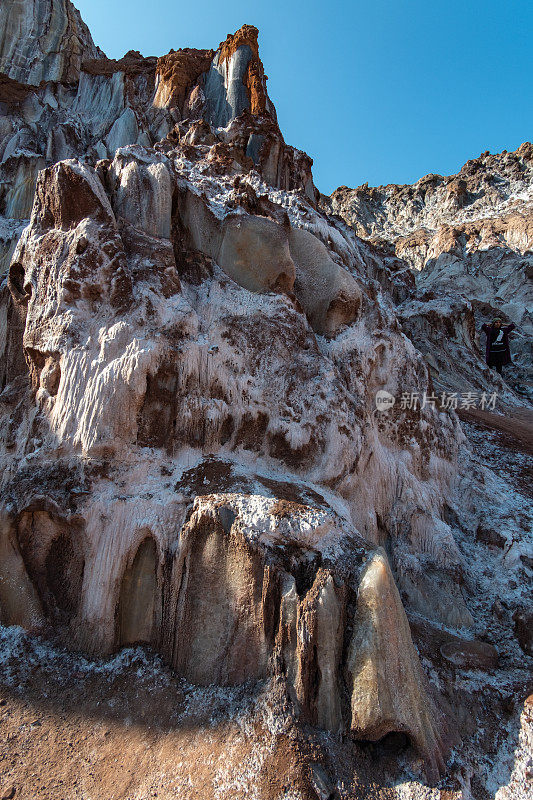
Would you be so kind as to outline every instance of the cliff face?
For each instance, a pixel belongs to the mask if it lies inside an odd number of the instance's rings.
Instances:
[[[428,702],[406,623],[393,655],[378,640],[372,657],[390,664],[396,681],[384,691],[378,679],[370,710],[349,713],[344,694],[360,672],[344,654],[355,620],[348,598],[356,598],[361,558],[346,555],[347,540],[373,557],[385,524],[410,526],[417,511],[408,496],[416,492],[427,516],[403,542],[414,553],[434,535],[459,438],[456,420],[427,409],[414,424],[417,440],[405,436],[408,412],[379,422],[374,415],[374,390],[384,385],[395,391],[400,369],[423,387],[427,378],[420,357],[395,330],[393,316],[357,269],[357,253],[338,238],[345,265],[315,234],[296,225],[303,213],[317,232],[322,221],[302,195],[286,195],[281,205],[258,175],[235,182],[217,153],[223,140],[211,144],[123,148],[95,169],[71,159],[40,172],[32,217],[18,244],[7,282],[23,327],[22,338],[5,349],[6,388],[2,397],[23,415],[16,430],[6,405],[3,434],[7,538],[19,554],[18,569],[26,603],[4,589],[2,606],[15,611],[6,620],[33,627],[51,619],[62,636],[90,653],[107,654],[119,646],[142,640],[152,644],[183,677],[195,683],[231,683],[280,673],[286,677],[303,718],[336,732],[350,726],[372,739],[397,729],[408,732],[434,775],[441,758],[441,737],[424,711]],[[439,571],[459,556],[435,543],[433,561]],[[404,614],[398,597],[394,610],[378,607],[378,627]],[[413,687],[413,707],[397,701],[406,674]],[[470,620],[459,592],[447,613]],[[29,484],[19,482],[30,457],[33,467]],[[16,352],[21,346],[28,359],[23,368]],[[239,521],[243,502],[251,522]],[[403,499],[394,489],[400,480],[404,487]]]
[[[3,2],[0,8],[0,71],[18,82],[37,86],[43,81],[53,81],[65,83],[75,82],[79,79],[82,62],[88,58],[96,58],[104,55],[94,44],[91,36],[78,11],[69,0],[17,0],[17,2]]]
[[[459,174],[448,177],[429,174],[411,186],[360,187],[352,190],[342,186],[324,201],[324,207],[344,218],[357,234],[386,253],[390,272],[400,274],[392,280],[403,288],[399,311],[405,331],[428,357],[434,381],[443,388],[458,389],[460,385],[476,390],[489,390],[492,378],[483,364],[479,330],[481,323],[499,315],[517,326],[513,346],[516,366],[507,385],[497,381],[498,389],[510,404],[533,400],[531,377],[533,366],[532,338],[533,330],[533,147],[525,142],[516,152],[493,155],[486,153],[464,165]],[[405,293],[405,269],[414,271],[416,290]],[[454,355],[453,362],[449,360],[449,345]]]
[[[0,295],[0,465],[1,474],[0,615],[3,625],[19,625],[98,659],[139,643],[156,651],[179,679],[197,687],[268,687],[271,740],[280,744],[287,730],[314,743],[295,796],[261,788],[260,797],[347,797],[357,784],[356,764],[375,788],[368,796],[389,798],[387,780],[364,752],[375,746],[397,778],[406,767],[437,782],[452,742],[468,738],[467,718],[476,701],[455,684],[457,663],[492,669],[499,655],[489,643],[472,640],[482,634],[495,642],[505,634],[506,659],[518,686],[522,680],[521,644],[509,630],[508,612],[528,617],[518,582],[508,611],[491,612],[502,586],[471,570],[480,551],[475,532],[501,526],[506,508],[486,502],[503,491],[469,453],[457,416],[434,406],[376,408],[376,392],[431,394],[432,385],[425,359],[402,332],[393,299],[413,287],[396,279],[379,247],[357,238],[345,223],[319,209],[308,155],[284,143],[266,87],[255,28],[246,25],[213,51],[182,49],[156,60],[132,51],[116,62],[92,52],[72,84],[52,77],[37,87],[5,77],[1,154],[5,276]],[[518,494],[515,516],[500,536],[514,548],[509,567],[520,581],[528,568],[526,532],[532,514]],[[500,708],[492,695],[483,720],[494,731]],[[229,797],[247,796],[241,782]],[[257,713],[249,728],[263,724]]]
[[[257,47],[257,28],[246,26],[222,43],[216,51],[184,48],[161,58],[144,58],[133,50],[117,61],[107,59],[93,44],[76,10],[68,3],[8,3],[1,7],[5,33],[0,68],[0,108],[0,275],[7,269],[19,237],[30,216],[37,175],[40,169],[59,160],[80,157],[90,165],[112,156],[119,147],[136,143],[149,148],[166,137],[171,144],[187,138],[189,144],[199,144],[210,133],[197,125],[190,130],[192,121],[205,121],[207,125],[225,126],[247,111],[254,121],[235,126],[218,152],[231,162],[231,146],[239,137],[242,165],[258,165],[270,185],[284,189],[303,188],[314,203],[315,193],[311,176],[311,158],[285,145],[266,88],[266,80]],[[33,57],[41,72],[33,81]]]

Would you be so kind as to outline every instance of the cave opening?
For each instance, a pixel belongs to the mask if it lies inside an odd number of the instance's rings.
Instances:
[[[407,751],[413,744],[409,735],[403,731],[389,731],[379,739],[374,741],[368,740],[356,740],[358,746],[374,758],[378,759],[386,757],[398,757]]]
[[[46,586],[53,599],[53,606],[48,609],[49,614],[56,617],[59,623],[68,624],[78,612],[85,564],[81,551],[76,547],[69,533],[63,532],[52,541],[45,562]]]
[[[153,644],[157,629],[157,622],[156,617],[158,608],[157,597],[158,588],[157,579],[157,550],[155,541],[151,536],[147,536],[140,544],[130,567],[125,570],[122,580],[116,618],[116,642],[119,647],[140,643]]]

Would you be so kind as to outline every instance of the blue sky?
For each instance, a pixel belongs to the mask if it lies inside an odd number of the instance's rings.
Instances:
[[[532,56],[533,4],[526,0],[429,0],[299,1],[275,0],[260,3],[233,1],[178,2],[170,0],[74,0],[91,30],[94,40],[111,57],[118,58],[131,48],[148,55],[161,55],[179,47],[216,48],[219,42],[246,22],[259,28],[260,53],[268,79],[268,92],[276,107],[280,126],[286,141],[306,151],[314,160],[313,172],[317,188],[328,194],[339,185],[410,183],[428,173],[450,174],[484,151],[512,150],[533,137],[533,60]]]

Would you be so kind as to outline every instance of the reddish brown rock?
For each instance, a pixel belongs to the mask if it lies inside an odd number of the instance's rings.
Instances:
[[[134,76],[145,73],[149,74],[155,72],[159,60],[155,57],[144,58],[138,51],[131,50],[118,60],[106,58],[91,59],[85,60],[82,64],[82,71],[95,76],[103,75],[110,76],[117,72],[122,72],[127,75]]]
[[[214,56],[214,50],[198,50],[191,48],[184,48],[170,53],[158,59],[156,68],[157,90],[154,105],[158,107],[172,108],[176,107],[181,109],[185,100],[187,93],[193,86],[201,74],[207,71]]]
[[[0,102],[6,103],[8,105],[15,105],[23,102],[30,92],[33,91],[33,87],[29,86],[11,78],[7,75],[0,73]]]
[[[244,24],[235,34],[228,34],[226,40],[219,45],[220,53],[219,60],[220,64],[231,58],[238,48],[244,45],[248,45],[252,52],[252,57],[248,65],[244,80],[249,93],[250,103],[250,110],[253,116],[264,113],[267,107],[267,97],[265,89],[266,78],[263,65],[259,56],[258,43],[258,29],[251,25]]]
[[[55,227],[65,229],[76,227],[84,218],[91,218],[104,222],[114,222],[113,213],[102,186],[96,175],[93,179],[87,171],[83,173],[74,165],[62,162],[41,172],[36,189],[36,193],[40,206],[40,219],[42,226],[50,228]]]

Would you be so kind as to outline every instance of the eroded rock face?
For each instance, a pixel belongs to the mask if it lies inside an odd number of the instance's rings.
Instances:
[[[97,58],[103,54],[94,44],[89,31],[78,11],[69,0],[20,0],[16,2],[5,2],[0,9],[0,28],[2,32],[0,43],[0,70],[11,78],[25,84],[39,85],[43,80],[70,83],[78,80],[82,61],[87,58]]]
[[[88,163],[94,163],[124,145],[140,141],[149,144],[157,134],[161,121],[161,112],[145,115],[142,107],[153,94],[155,60],[127,57],[120,62],[111,62],[104,58],[96,58],[86,63],[70,84],[49,81],[37,87],[21,84],[25,92],[16,97],[12,92],[5,95],[5,113],[0,119],[0,175],[3,183],[0,192],[0,272],[5,273],[19,236],[31,213],[38,171],[60,160],[80,156]]]
[[[197,96],[201,93],[201,98],[205,99],[205,94],[199,86],[195,86],[199,77],[209,69],[215,52],[211,50],[194,50],[190,48],[176,51],[158,59],[156,77],[157,89],[153,105],[159,108],[177,108],[183,110],[185,103],[188,99],[187,109],[193,110],[194,104],[200,100]],[[191,93],[196,89],[195,97],[191,97]]]
[[[255,169],[263,175],[268,184],[290,190],[302,188],[313,204],[317,200],[311,172],[312,161],[307,155],[286,145],[276,121],[275,109],[266,92],[266,80],[258,52],[257,29],[246,25],[220,45],[217,51],[181,49],[159,59],[131,51],[119,60],[108,59],[84,37],[89,35],[73,6],[62,2],[4,4],[1,13],[6,17],[5,58],[7,75],[0,74],[0,245],[0,275],[5,273],[21,233],[30,216],[38,171],[58,161],[78,157],[93,167],[100,159],[112,158],[121,147],[136,143],[149,148],[158,141],[163,152],[177,144],[212,146],[207,159],[211,173],[238,175]],[[21,59],[20,70],[6,51],[14,46]],[[56,52],[57,38],[64,36],[69,40]],[[40,47],[50,48],[49,58],[36,54]],[[36,44],[39,25],[47,31]],[[39,69],[39,79],[33,80],[35,69]],[[19,40],[10,35],[16,29]]]
[[[8,284],[23,336],[7,341],[2,361],[7,383],[24,353],[29,381],[17,394],[7,385],[0,399],[7,413],[2,419],[4,486],[15,520],[8,536],[26,569],[23,621],[41,612],[71,642],[90,653],[103,654],[136,641],[152,644],[189,682],[225,684],[281,676],[302,719],[335,732],[351,729],[345,658],[361,564],[360,554],[381,539],[384,524],[395,541],[394,523],[402,528],[402,547],[415,553],[423,541],[433,540],[433,567],[438,571],[460,557],[431,538],[440,516],[439,501],[455,458],[457,423],[427,408],[413,427],[403,415],[375,420],[374,390],[394,384],[407,369],[422,385],[428,375],[418,354],[397,331],[390,309],[375,298],[375,287],[362,270],[363,256],[300,195],[286,195],[280,206],[275,191],[240,168],[240,183],[211,170],[206,144],[170,148],[127,147],[95,168],[72,159],[40,172],[31,222],[22,235],[10,267]],[[418,709],[425,691],[413,671],[413,717],[383,709],[380,695],[373,713],[387,731],[406,732],[433,771],[441,746],[428,730],[423,734]],[[374,659],[413,659],[406,653],[376,647]],[[279,503],[280,494],[304,499],[303,511]],[[198,185],[189,165],[193,157],[203,177]],[[19,421],[15,431],[8,421],[16,401]],[[427,510],[423,522],[415,521],[421,501]],[[409,492],[417,492],[418,507],[409,502]],[[367,735],[354,724],[354,736]]]
[[[466,164],[456,176],[428,175],[411,186],[360,187],[353,190],[341,186],[324,202],[326,207],[344,218],[358,235],[376,244],[389,244],[399,264],[416,272],[416,289],[398,297],[398,266],[386,267],[380,278],[385,285],[390,281],[404,329],[428,359],[434,383],[441,388],[488,391],[495,381],[504,402],[514,404],[532,400],[530,377],[533,363],[531,346],[533,310],[532,258],[533,204],[532,196],[533,152],[531,144],[526,142],[513,153],[484,154]],[[506,384],[484,366],[484,339],[479,326],[497,316],[518,326],[511,343],[515,367]]]
[[[428,688],[402,605],[440,625],[466,629],[474,624],[463,593],[467,566],[445,515],[463,439],[456,416],[433,408],[376,410],[376,392],[431,391],[430,375],[424,359],[402,331],[388,290],[403,294],[405,322],[413,285],[388,268],[384,250],[356,238],[348,226],[317,208],[309,157],[284,143],[267,90],[254,27],[245,26],[213,51],[180,50],[158,60],[131,52],[116,62],[97,55],[83,61],[75,83],[46,82],[37,89],[12,87],[7,113],[0,124],[3,222],[0,238],[8,272],[0,297],[0,487],[5,521],[1,529],[0,605],[2,622],[35,629],[51,624],[64,643],[101,656],[133,643],[149,644],[187,681],[201,685],[270,681],[280,687],[295,719],[333,734],[373,742],[398,733],[414,745],[433,779],[442,767],[446,733],[437,692]],[[466,345],[474,341],[470,317],[463,326]],[[389,270],[389,282],[383,291],[378,280]]]
[[[184,501],[175,501],[171,512],[150,530],[133,508],[133,516],[115,505],[114,544],[110,552],[109,527],[99,539],[95,534],[95,517],[82,522],[84,514],[68,519],[37,499],[14,520],[5,520],[0,545],[5,549],[0,585],[3,621],[36,628],[43,620],[43,610],[67,639],[94,653],[106,653],[131,643],[148,643],[161,652],[177,673],[196,685],[231,685],[273,677],[285,682],[297,714],[307,722],[335,733],[351,730],[356,738],[374,740],[392,732],[406,732],[428,764],[428,774],[433,778],[441,762],[442,745],[436,732],[438,713],[425,689],[403,608],[383,551],[376,551],[355,535],[337,515],[295,503],[254,495],[229,493],[196,497],[184,527],[176,528],[188,508]]]
[[[258,53],[258,29],[249,25],[244,25],[236,34],[230,35],[220,45],[206,78],[204,88],[207,118],[215,126],[225,127],[231,120],[239,116],[245,109],[249,109],[254,116],[263,113],[275,114],[274,108],[270,102],[266,89],[266,80],[262,63]]]

